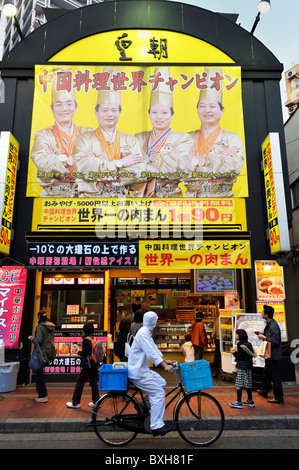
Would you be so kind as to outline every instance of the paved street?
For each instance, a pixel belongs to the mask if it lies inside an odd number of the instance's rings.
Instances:
[[[97,438],[95,434],[89,433],[43,433],[33,434],[29,433],[23,434],[0,434],[0,449],[64,449],[102,449],[106,451],[111,450]],[[254,430],[224,431],[219,440],[213,445],[204,450],[222,449],[299,449],[299,429],[277,430]],[[188,445],[180,438],[176,432],[173,432],[164,437],[155,439],[140,435],[130,444],[125,449],[128,454],[131,450],[144,449],[151,449],[155,451],[162,450],[172,450],[172,454],[177,450],[184,450],[185,454],[191,454],[197,449]]]

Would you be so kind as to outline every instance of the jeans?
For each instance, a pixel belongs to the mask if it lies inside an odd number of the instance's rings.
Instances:
[[[38,398],[43,398],[47,397],[47,390],[45,381],[44,370],[43,368],[42,368],[37,371],[36,372],[36,389],[38,396]]]
[[[266,359],[265,362],[265,366],[263,383],[262,392],[267,393],[271,390],[272,386],[271,385],[273,382],[273,391],[275,399],[279,400],[283,400],[283,390],[280,376],[278,366],[279,362],[278,360]]]
[[[98,381],[98,368],[97,367],[93,368],[87,368],[89,369],[82,368],[77,381],[73,395],[72,400],[73,405],[80,404],[82,394],[84,386],[87,380],[89,380],[92,391],[92,399],[93,403],[97,402],[99,398]]]

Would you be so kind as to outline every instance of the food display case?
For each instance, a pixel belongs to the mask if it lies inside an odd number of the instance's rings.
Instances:
[[[157,324],[157,325],[154,331],[154,339],[155,343],[159,349],[163,352],[180,352],[183,343],[185,339],[185,335],[191,328],[191,323],[181,324],[170,324],[165,323],[161,324]]]

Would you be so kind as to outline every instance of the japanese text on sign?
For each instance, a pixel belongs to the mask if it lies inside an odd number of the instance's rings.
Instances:
[[[72,268],[77,267],[94,268],[92,267],[113,268],[130,268],[138,266],[138,244],[134,243],[67,243],[27,242],[27,268],[44,269],[55,267]]]
[[[1,160],[6,171],[3,172],[0,176],[0,205],[2,212],[0,239],[0,251],[9,255],[10,251],[11,233],[12,229],[13,213],[15,193],[16,181],[17,174],[18,152],[19,144],[9,132],[2,132],[0,138],[1,156]]]
[[[18,348],[18,344],[23,310],[26,282],[27,272],[24,267],[10,266],[0,268],[0,347],[4,347],[7,349],[13,349]]]
[[[209,241],[205,240],[200,243],[194,242],[160,240],[156,242],[142,241],[139,242],[139,266],[141,269],[154,267],[168,269],[184,268],[195,269],[202,268],[206,269],[225,268],[251,268],[249,240],[220,240],[222,241],[213,240]]]
[[[57,79],[55,88],[57,92],[61,91],[65,91],[69,92],[74,89],[78,92],[82,91],[87,94],[90,89],[98,91],[125,91],[130,90],[133,92],[141,93],[144,87],[151,85],[154,92],[160,83],[164,83],[172,93],[177,86],[182,90],[186,90],[193,84],[199,90],[206,90],[208,87],[207,82],[207,72],[199,73],[189,76],[184,73],[180,73],[180,80],[171,76],[166,81],[162,76],[160,71],[147,77],[145,75],[145,71],[141,69],[132,71],[128,73],[124,71],[119,72],[115,72],[111,79],[109,72],[98,72],[92,73],[87,67],[84,71],[77,69],[78,70],[62,71],[57,73]],[[239,80],[237,77],[233,82],[230,76],[216,72],[214,76],[210,78],[212,84],[209,88],[218,91],[220,90],[220,83],[223,82],[226,90],[230,91],[236,86]],[[54,80],[54,74],[45,68],[42,73],[38,75],[38,82],[44,94],[48,91],[48,87]]]

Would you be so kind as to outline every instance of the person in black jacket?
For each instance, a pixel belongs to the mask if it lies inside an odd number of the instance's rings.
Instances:
[[[114,352],[121,362],[127,362],[129,358],[125,356],[125,344],[127,341],[131,347],[134,338],[132,334],[130,334],[131,324],[131,319],[127,317],[120,321],[119,328],[118,337],[117,335],[117,340],[114,347]]]
[[[82,368],[78,378],[72,398],[72,402],[67,402],[66,405],[68,407],[77,409],[81,407],[80,403],[83,390],[85,383],[89,379],[90,384],[92,391],[92,402],[88,403],[91,408],[99,400],[98,382],[98,371],[100,364],[94,361],[89,357],[92,353],[92,345],[91,341],[87,337],[93,338],[94,332],[94,327],[92,323],[86,323],[83,327],[83,332],[82,351],[77,352],[81,357],[81,366]]]
[[[267,401],[270,403],[284,403],[283,393],[283,389],[278,366],[282,355],[281,334],[280,327],[273,317],[274,311],[273,307],[264,304],[262,313],[262,317],[266,322],[266,326],[263,335],[256,331],[257,337],[261,340],[270,342],[271,346],[271,357],[266,359],[265,360],[265,366],[262,390],[258,391],[259,394],[266,397],[271,389],[271,383],[273,383],[273,388],[274,398]]]
[[[237,371],[236,376],[236,380],[235,384],[237,389],[237,400],[228,404],[232,407],[242,409],[243,405],[251,407],[255,406],[254,402],[252,399],[252,377],[253,359],[256,355],[253,349],[252,344],[248,341],[248,337],[247,332],[243,329],[237,329],[235,336],[236,341],[238,341],[237,345],[237,349],[232,349],[231,352],[234,356],[236,360],[236,367]],[[248,400],[242,403],[242,389],[245,388],[247,392]]]

